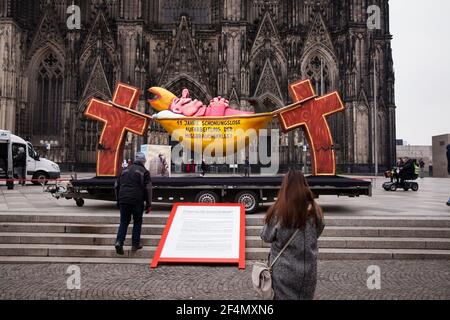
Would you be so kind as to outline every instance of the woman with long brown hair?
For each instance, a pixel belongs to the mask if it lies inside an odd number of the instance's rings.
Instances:
[[[266,243],[271,243],[269,262],[270,265],[292,237],[292,240],[278,259],[272,269],[272,282],[276,300],[313,300],[317,279],[317,270],[318,240],[324,228],[324,219],[321,207],[315,202],[314,197],[303,174],[296,170],[291,170],[284,179],[275,204],[269,209],[265,219],[265,225],[261,237]]]

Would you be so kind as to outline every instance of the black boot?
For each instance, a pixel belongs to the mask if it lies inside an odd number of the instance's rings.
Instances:
[[[143,248],[143,246],[141,245],[137,245],[139,246],[132,246],[132,252],[135,252]]]
[[[124,255],[123,245],[121,243],[117,242],[116,242],[115,246],[116,252],[119,255]]]

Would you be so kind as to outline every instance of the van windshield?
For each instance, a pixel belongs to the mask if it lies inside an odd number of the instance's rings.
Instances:
[[[28,153],[31,158],[35,159],[37,156],[37,154],[33,147],[29,142],[28,144]]]

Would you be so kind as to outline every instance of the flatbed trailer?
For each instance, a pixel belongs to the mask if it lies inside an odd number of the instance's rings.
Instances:
[[[153,191],[153,203],[174,203],[185,202],[208,203],[244,203],[247,214],[257,211],[258,207],[266,203],[271,203],[275,201],[282,182],[283,176],[272,176],[270,177],[166,177],[152,177]],[[73,178],[65,187],[59,184],[48,187],[47,191],[52,193],[57,198],[74,199],[79,207],[84,206],[84,199],[89,199],[109,201],[116,201],[114,186],[116,178],[100,178],[78,180]],[[355,197],[372,195],[372,186],[370,181],[362,180],[339,176],[307,176],[307,180],[316,197],[328,195]]]

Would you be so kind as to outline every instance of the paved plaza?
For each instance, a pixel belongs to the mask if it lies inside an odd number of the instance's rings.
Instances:
[[[66,273],[69,264],[0,264],[0,299],[236,299],[251,300],[256,299],[251,282],[251,261],[244,272],[233,267],[181,266],[163,266],[151,271],[148,265],[112,264],[79,264],[81,275],[81,290],[67,290],[67,280],[70,275]],[[389,260],[387,261],[319,261],[316,299],[450,299],[450,260]],[[399,191],[392,193],[381,190],[382,178],[374,182],[373,197],[349,198],[324,197],[319,200],[324,209],[326,216],[365,217],[376,216],[389,217],[450,218],[450,208],[444,205],[450,195],[450,179],[429,179],[419,180],[421,189],[418,193]],[[64,213],[68,215],[76,213],[88,213],[92,214],[117,213],[114,203],[91,201],[87,200],[84,208],[77,208],[73,201],[52,199],[51,195],[42,193],[42,188],[33,186],[19,187],[12,191],[7,191],[3,185],[0,189],[0,213]],[[368,266],[379,266],[381,273],[381,290],[370,290],[367,286]],[[171,207],[158,205],[154,209],[154,213],[167,213]]]
[[[251,282],[251,264],[243,272],[234,267],[163,266],[153,270],[144,265],[80,265],[81,275],[81,290],[67,290],[67,281],[70,276],[66,273],[68,265],[60,264],[46,265],[0,265],[0,299],[171,299],[196,300],[211,299],[252,300],[256,299]],[[450,261],[325,261],[318,264],[318,282],[315,299],[427,299],[450,299]],[[381,290],[370,290],[367,286],[368,273],[367,268],[373,265],[379,266],[381,271]]]

